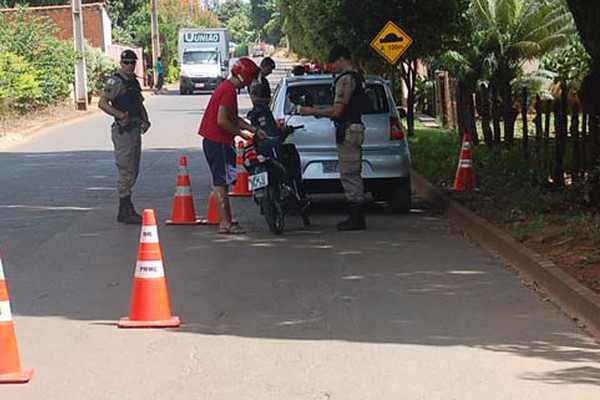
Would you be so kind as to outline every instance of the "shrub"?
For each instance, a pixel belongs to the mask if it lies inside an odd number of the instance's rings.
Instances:
[[[38,83],[38,78],[36,70],[22,57],[0,49],[0,108],[4,110],[12,108],[23,110],[31,106],[39,104],[42,98],[42,89]]]
[[[237,46],[235,52],[235,57],[249,56],[248,55],[248,43],[242,43]]]
[[[166,73],[165,80],[166,83],[174,83],[179,81],[179,77],[180,69],[176,67],[173,66],[169,66]]]
[[[88,92],[99,94],[104,90],[107,79],[119,71],[119,64],[114,60],[109,57],[99,49],[86,46],[85,51]]]
[[[55,29],[46,19],[34,17],[28,14],[26,10],[22,9],[13,16],[9,21],[0,16],[0,48],[20,57],[27,61],[36,72],[36,80],[41,90],[41,96],[37,105],[44,105],[54,103],[65,98],[70,93],[70,85],[74,79],[73,65],[74,55],[71,43],[53,38],[48,34]]]

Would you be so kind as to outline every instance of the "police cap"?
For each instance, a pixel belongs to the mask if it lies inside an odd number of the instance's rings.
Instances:
[[[351,55],[350,51],[347,47],[340,45],[336,45],[331,48],[331,49],[329,53],[328,60],[329,63],[333,63],[337,61],[338,59],[343,58],[348,61],[352,60],[351,59]]]
[[[136,54],[131,50],[125,50],[121,53],[120,57],[121,61],[136,61],[138,58]]]

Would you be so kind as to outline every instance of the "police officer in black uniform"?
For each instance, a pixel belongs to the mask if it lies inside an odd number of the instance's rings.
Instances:
[[[143,103],[144,99],[141,92],[141,88],[134,72],[137,60],[136,54],[130,50],[126,50],[121,53],[120,60],[121,70],[116,74],[108,79],[106,88],[99,101],[99,108],[115,118],[111,130],[116,164],[118,171],[117,189],[120,200],[117,221],[126,224],[141,224],[142,218],[135,210],[131,201],[132,188],[138,179],[141,155],[141,137],[150,127],[147,111]]]

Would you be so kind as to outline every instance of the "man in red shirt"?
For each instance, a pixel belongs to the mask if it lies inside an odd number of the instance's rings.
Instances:
[[[234,136],[240,136],[248,140],[255,135],[260,138],[266,137],[266,133],[260,129],[251,125],[238,115],[237,90],[242,87],[249,86],[258,74],[259,68],[252,60],[246,57],[242,57],[236,61],[231,70],[232,75],[217,88],[212,95],[199,128],[199,133],[203,138],[203,150],[211,171],[213,187],[220,222],[219,233],[228,234],[240,234],[245,232],[240,226],[232,223],[231,209],[228,194],[229,186],[235,183],[236,175],[236,156],[234,144]]]

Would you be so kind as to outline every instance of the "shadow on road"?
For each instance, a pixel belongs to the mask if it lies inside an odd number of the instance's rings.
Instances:
[[[289,220],[288,231],[282,236],[270,235],[256,205],[248,198],[234,198],[234,214],[250,233],[241,237],[219,235],[213,226],[169,227],[162,222],[169,217],[180,150],[161,149],[144,152],[141,177],[134,199],[138,208],[155,207],[160,221],[159,231],[173,310],[184,322],[182,328],[172,332],[289,340],[330,341],[469,347],[555,361],[600,362],[598,347],[547,302],[521,286],[516,276],[507,268],[498,268],[499,262],[452,231],[427,204],[418,199],[411,215],[393,215],[383,205],[373,204],[368,211],[368,231],[337,233],[334,227],[342,215],[340,202],[315,203],[312,214],[313,227],[304,229],[299,218]],[[15,315],[43,317],[55,316],[97,324],[112,323],[127,314],[140,228],[115,223],[116,208],[114,159],[109,151],[55,153],[0,153],[0,187],[4,188],[0,204],[0,237]],[[192,149],[188,153],[197,214],[204,215],[210,189],[208,172],[202,153]],[[523,378],[550,382],[600,384],[598,368],[569,368]]]

